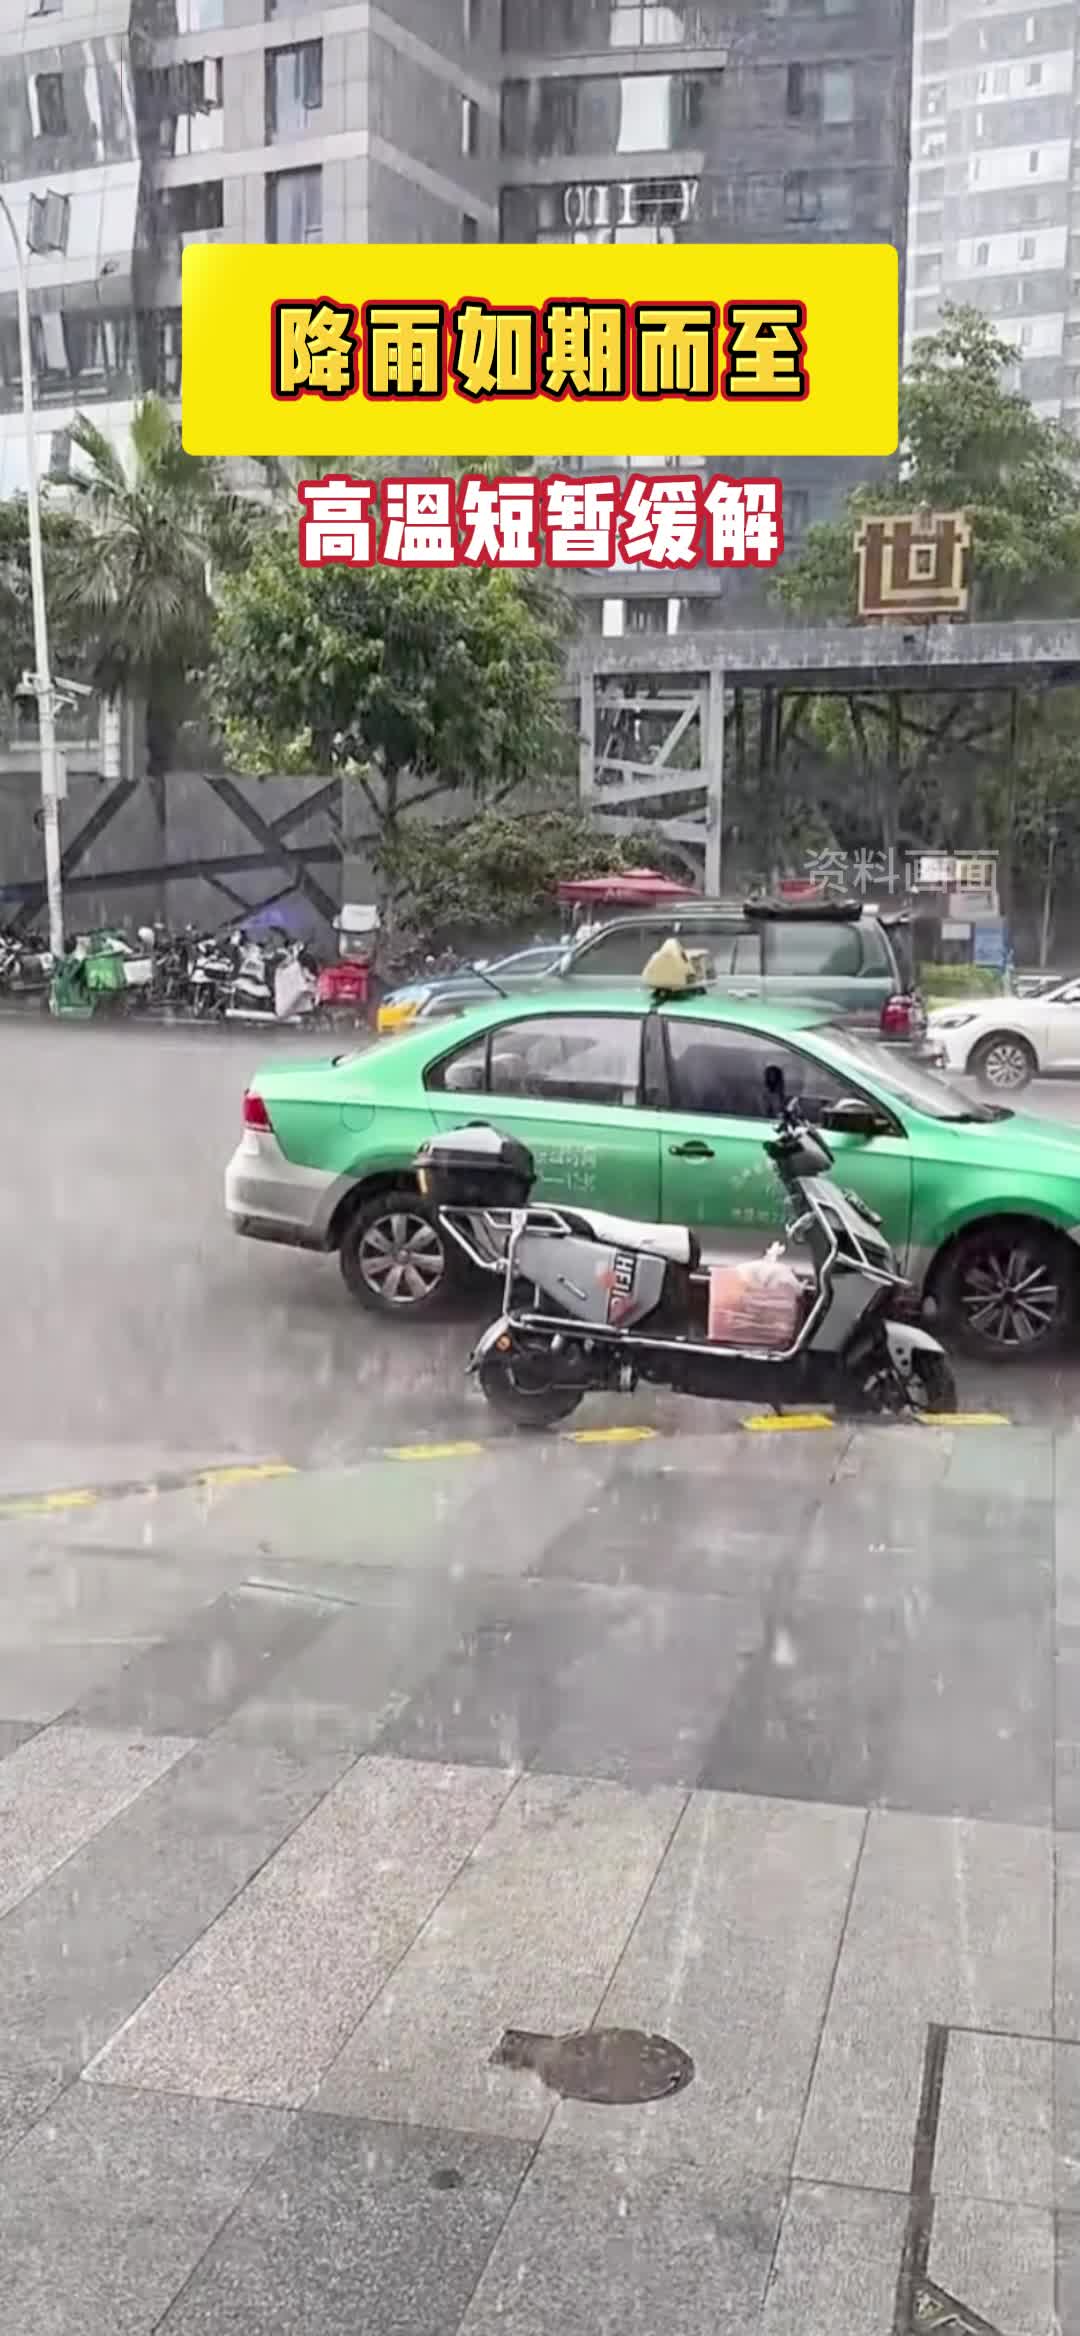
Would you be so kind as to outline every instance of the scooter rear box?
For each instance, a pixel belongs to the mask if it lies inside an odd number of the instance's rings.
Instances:
[[[482,1122],[438,1134],[423,1145],[412,1161],[422,1196],[436,1206],[475,1209],[523,1208],[536,1177],[534,1158],[525,1146]]]

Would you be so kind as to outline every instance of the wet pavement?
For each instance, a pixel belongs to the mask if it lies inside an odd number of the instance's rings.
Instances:
[[[467,1398],[462,1374],[476,1319],[426,1325],[382,1324],[348,1298],[335,1261],[237,1239],[224,1221],[223,1174],[238,1136],[242,1091],[266,1046],[238,1033],[0,1023],[3,1136],[0,1225],[7,1344],[0,1376],[0,1493],[56,1483],[108,1482],[186,1463],[271,1456],[336,1465],[380,1444],[474,1434],[485,1409]],[[1062,1366],[1009,1370],[963,1368],[961,1393],[966,1408],[1005,1410],[1018,1420],[1071,1417],[1080,1385],[1080,1353]],[[618,1414],[713,1434],[717,1415],[712,1406],[643,1402]],[[1039,1108],[1080,1116],[1080,1082],[1033,1090]],[[281,1037],[276,1049],[311,1054],[311,1043]]]
[[[0,1523],[0,2245],[3,2336],[268,2336],[310,2326],[324,2336],[750,2336],[899,2336],[934,2326],[1031,2336],[1080,2328],[1080,1544],[1070,1525],[1080,1487],[1080,1436],[1065,1430],[895,1428],[508,1444],[261,1477],[239,1473]],[[563,2097],[534,2045],[598,2028],[665,2038],[694,2064],[676,2093],[629,2103]]]
[[[968,1377],[965,1402],[1009,1413],[1014,1425],[777,1431],[704,1406],[593,1408],[541,1443],[494,1436],[457,1376],[470,1326],[402,1337],[356,1313],[331,1263],[248,1247],[224,1232],[219,1186],[250,1054],[234,1041],[20,1030],[0,1032],[8,1104],[2,1233],[8,1322],[0,1494],[0,2332],[10,2336],[670,2336],[910,2336],[933,2327],[988,2336],[1074,2336],[1080,2324],[1080,1431],[1071,1424],[1076,1370]],[[657,2091],[653,2038],[677,2048],[680,2085],[653,2098],[576,2098],[565,2072],[596,2061]]]

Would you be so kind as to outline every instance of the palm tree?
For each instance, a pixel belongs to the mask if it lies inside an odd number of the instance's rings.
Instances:
[[[185,454],[178,425],[162,400],[148,395],[137,408],[131,429],[129,466],[92,420],[79,415],[70,434],[84,461],[72,475],[76,527],[59,569],[57,607],[85,638],[90,677],[107,698],[126,697],[142,707],[144,717],[146,765],[162,843],[165,829],[165,782],[181,726],[188,715],[209,656],[214,624],[213,572],[243,563],[262,518],[256,507],[225,490],[217,465]]]

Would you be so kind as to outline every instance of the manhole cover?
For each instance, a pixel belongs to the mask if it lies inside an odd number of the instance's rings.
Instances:
[[[562,2097],[600,2104],[639,2104],[673,2095],[689,2084],[695,2074],[693,2061],[685,2051],[664,2037],[630,2029],[589,2029],[560,2036],[508,2029],[492,2056],[493,2064],[533,2072],[551,2090]]]

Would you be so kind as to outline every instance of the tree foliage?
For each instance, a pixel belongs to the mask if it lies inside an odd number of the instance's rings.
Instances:
[[[967,510],[972,528],[973,609],[981,617],[1069,613],[1080,603],[1080,447],[1069,431],[1037,415],[1028,400],[1010,385],[1017,353],[980,311],[947,306],[940,331],[917,345],[900,388],[900,463],[894,480],[869,482],[858,489],[840,519],[809,528],[799,552],[777,576],[778,597],[799,615],[854,614],[855,559],[852,538],[859,519],[869,511]]]
[[[124,692],[145,705],[148,770],[159,779],[169,767],[178,730],[189,712],[209,659],[215,621],[214,578],[246,560],[262,522],[258,508],[224,491],[215,465],[185,454],[178,427],[162,400],[148,396],[136,410],[131,431],[130,468],[93,421],[79,416],[70,435],[83,460],[73,477],[72,529],[58,562],[54,602],[62,623],[83,638],[91,680],[108,696]]]
[[[12,699],[23,671],[34,669],[35,661],[31,593],[28,514],[25,497],[0,502],[0,699]],[[57,570],[70,549],[78,525],[71,515],[42,496],[42,529],[47,598],[50,616],[50,659],[55,670],[83,677],[83,646],[80,629],[60,619],[55,605]]]
[[[371,846],[384,851],[405,813],[443,793],[464,792],[479,807],[566,768],[572,746],[558,695],[563,628],[559,606],[528,590],[514,573],[489,569],[301,568],[292,531],[279,530],[263,542],[246,571],[225,582],[215,660],[213,697],[236,767],[255,773],[313,770],[354,779],[365,801]]]
[[[624,836],[597,830],[578,811],[550,809],[519,816],[500,810],[483,811],[458,829],[447,830],[420,819],[405,819],[383,847],[380,864],[398,920],[427,936],[438,936],[460,927],[513,928],[550,912],[559,880],[658,865],[656,836],[636,830]]]

